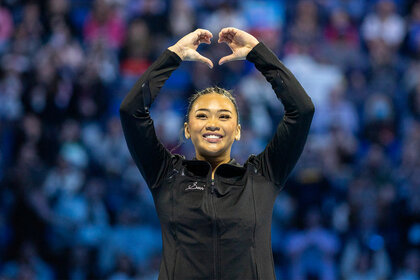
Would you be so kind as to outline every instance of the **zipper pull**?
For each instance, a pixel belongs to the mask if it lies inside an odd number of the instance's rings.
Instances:
[[[214,179],[212,179],[211,182],[211,193],[214,194],[214,185],[215,187]]]

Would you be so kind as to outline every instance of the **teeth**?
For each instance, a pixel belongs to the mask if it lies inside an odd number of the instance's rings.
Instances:
[[[221,138],[221,136],[215,135],[206,135],[205,138],[209,138],[216,139]]]

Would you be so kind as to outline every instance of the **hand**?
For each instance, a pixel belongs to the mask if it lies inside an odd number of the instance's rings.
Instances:
[[[202,43],[211,44],[210,40],[213,36],[210,31],[203,29],[198,29],[186,35],[182,38],[174,45],[168,48],[170,50],[174,52],[184,61],[199,61],[207,64],[211,68],[213,68],[213,64],[211,60],[203,56],[196,51],[199,45]]]
[[[225,42],[231,49],[233,53],[227,56],[223,57],[219,60],[219,66],[227,62],[237,60],[244,60],[248,54],[259,42],[255,37],[244,31],[240,30],[236,28],[228,27],[230,28],[224,28],[220,31],[218,43]]]

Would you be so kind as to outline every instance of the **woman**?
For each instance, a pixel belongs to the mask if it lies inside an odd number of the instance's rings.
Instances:
[[[152,192],[162,231],[163,251],[159,279],[275,279],[271,242],[271,220],[273,205],[276,197],[302,152],[314,113],[314,107],[310,98],[292,74],[264,44],[248,33],[235,28],[223,28],[219,34],[219,43],[225,42],[232,50],[231,54],[220,59],[219,65],[230,61],[247,59],[252,62],[271,84],[277,96],[285,106],[285,115],[274,136],[263,152],[257,155],[251,155],[243,166],[230,157],[231,145],[240,138],[240,127],[236,103],[228,92],[219,88],[209,88],[193,96],[187,114],[187,121],[184,125],[185,135],[194,144],[196,156],[193,160],[169,152],[157,139],[148,110],[161,87],[183,60],[204,62],[212,69],[212,62],[195,51],[200,43],[210,44],[211,34],[208,30],[199,29],[187,35],[166,50],[149,68],[136,83],[122,103],[120,110],[122,125],[129,149],[138,167]]]

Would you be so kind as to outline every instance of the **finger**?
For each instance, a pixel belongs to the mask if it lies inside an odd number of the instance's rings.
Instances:
[[[212,34],[209,30],[200,28],[196,29],[196,32],[200,34],[204,34],[207,35],[212,36]]]
[[[219,60],[219,65],[221,65],[227,62],[233,61],[236,60],[236,55],[234,54],[230,54],[230,55],[223,57]]]
[[[201,36],[199,40],[200,44],[201,43],[211,44],[211,37],[207,36]]]
[[[223,38],[226,38],[225,34],[227,33],[223,30],[225,29],[223,29],[219,32],[218,37],[219,35],[219,40],[223,40]]]
[[[224,33],[220,35],[219,34],[219,39],[218,41],[219,43],[224,42],[231,43],[233,40],[233,36],[226,34],[228,33]]]
[[[193,46],[194,45],[198,47],[198,45],[200,45],[202,43],[211,44],[211,42],[209,38],[198,38],[197,40],[193,42]]]
[[[197,46],[202,43],[211,44],[211,40],[212,36],[210,36],[207,34],[202,34],[201,36],[200,34],[194,42],[194,45],[198,45]]]
[[[224,40],[232,40],[233,36],[230,35],[226,33],[224,33],[220,35],[219,38],[219,39]]]
[[[233,37],[235,36],[238,30],[238,29],[231,27],[226,27],[228,28],[223,28],[220,32],[221,35],[227,35]]]
[[[218,43],[222,43],[224,42],[228,44],[233,42],[232,41],[232,40],[227,37],[220,37],[218,41]]]
[[[227,28],[223,28],[220,32],[222,34],[228,33],[232,32],[233,29],[230,27],[225,27]]]
[[[196,29],[195,33],[197,34],[198,38],[202,37],[206,37],[211,38],[213,37],[212,33],[208,30],[204,29]]]
[[[232,33],[228,31],[224,32],[221,32],[219,36],[220,42],[224,42],[225,41],[230,42],[234,41],[234,39],[236,35],[236,33]]]

